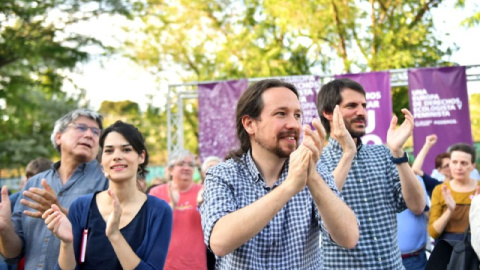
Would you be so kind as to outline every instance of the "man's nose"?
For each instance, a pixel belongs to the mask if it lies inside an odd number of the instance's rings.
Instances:
[[[288,117],[286,125],[287,128],[293,129],[297,129],[301,127],[301,118],[297,118],[295,115],[291,115],[293,116]]]

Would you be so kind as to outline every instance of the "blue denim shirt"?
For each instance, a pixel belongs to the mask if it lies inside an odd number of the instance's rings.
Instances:
[[[104,190],[108,188],[108,181],[105,177],[98,162],[95,160],[80,165],[68,181],[63,185],[57,171],[60,166],[60,162],[55,163],[53,168],[44,172],[38,174],[29,179],[24,187],[20,192],[19,198],[16,201],[12,215],[12,220],[16,232],[23,241],[24,245],[21,255],[16,258],[5,260],[9,263],[14,263],[24,255],[26,259],[25,264],[25,269],[54,269],[58,259],[60,242],[45,225],[43,219],[29,217],[23,214],[23,210],[33,210],[19,203],[22,198],[28,199],[23,196],[23,191],[33,187],[43,188],[40,181],[45,178],[47,182],[56,193],[61,206],[68,209],[71,203],[77,198],[82,195]]]

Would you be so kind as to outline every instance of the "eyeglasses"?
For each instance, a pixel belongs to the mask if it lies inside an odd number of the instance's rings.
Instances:
[[[95,137],[99,137],[101,133],[101,131],[99,128],[95,127],[90,127],[84,124],[78,123],[71,123],[66,127],[73,127],[75,131],[82,133],[88,132],[87,131],[89,128]]]
[[[441,167],[441,169],[445,169],[449,168],[449,163],[445,164],[445,165]]]
[[[181,167],[186,165],[193,168],[194,166],[195,168],[195,163],[193,162],[189,162],[181,161],[179,162],[174,165],[179,166]]]

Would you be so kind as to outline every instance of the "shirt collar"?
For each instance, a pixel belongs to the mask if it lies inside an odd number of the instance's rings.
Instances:
[[[253,160],[251,153],[251,148],[244,156],[244,160],[247,168],[251,175],[254,176],[254,181],[257,182],[263,179],[260,173],[257,168],[255,163]]]
[[[96,164],[98,163],[96,159],[93,159],[92,161],[80,164],[76,169],[75,171],[85,172],[85,171],[90,164]],[[52,168],[57,172],[61,164],[61,161],[57,161],[59,162],[54,163]]]
[[[245,154],[244,155],[244,160],[247,168],[251,175],[254,176],[254,180],[255,182],[259,182],[260,181],[265,182],[254,161],[252,157],[251,150],[251,149]],[[289,160],[288,158],[285,162],[279,179],[281,181],[277,181],[275,185],[279,184],[278,183],[283,181],[283,177],[286,175],[285,172],[288,172],[289,164]]]

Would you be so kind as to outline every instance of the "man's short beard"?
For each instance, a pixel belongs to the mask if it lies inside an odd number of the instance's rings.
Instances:
[[[360,138],[365,135],[365,131],[349,131],[350,134],[352,138]]]
[[[281,158],[287,158],[291,155],[289,154],[287,154],[283,149],[279,147],[275,147],[272,152],[278,157]]]
[[[298,147],[298,141],[296,141],[296,145],[293,150],[289,153],[288,153],[283,149],[280,146],[278,142],[275,146],[276,147],[270,147],[267,145],[263,143],[263,141],[256,138],[255,137],[255,141],[262,147],[268,150],[276,155],[277,157],[282,158],[288,158],[293,151]]]

